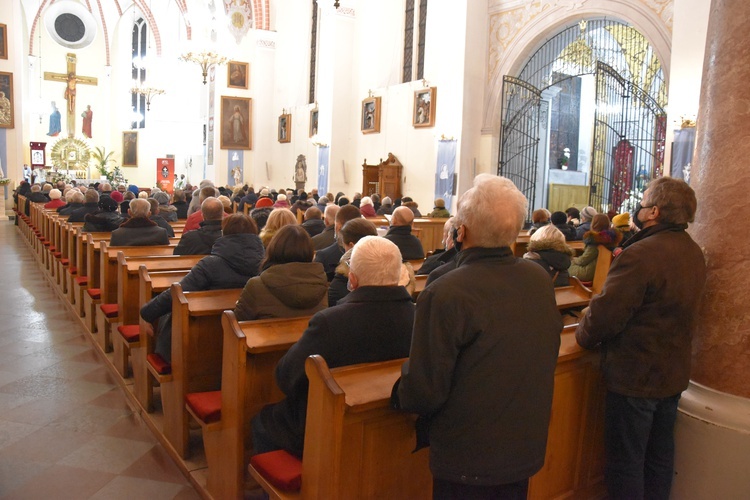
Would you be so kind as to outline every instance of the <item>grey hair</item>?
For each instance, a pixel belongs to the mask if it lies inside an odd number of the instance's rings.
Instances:
[[[365,236],[356,243],[352,250],[350,265],[350,270],[357,278],[360,286],[397,286],[401,275],[402,258],[401,253],[397,246],[389,240],[376,236]]]
[[[528,201],[524,196],[509,179],[491,174],[480,174],[474,180],[473,186],[461,196],[458,202],[458,212],[456,216],[456,227],[465,226],[471,235],[472,245],[479,247],[492,248],[510,246],[516,239],[523,225],[527,213]]]
[[[560,243],[565,244],[565,237],[559,229],[552,224],[548,224],[536,230],[530,237],[530,241],[541,241],[539,240],[554,241]]]
[[[85,198],[84,197],[84,196],[80,191],[76,190],[71,190],[72,194],[70,198],[69,203],[83,203]]]
[[[138,217],[148,217],[150,213],[151,209],[151,205],[149,201],[145,199],[139,198],[131,201],[129,207],[129,209],[133,218]]]

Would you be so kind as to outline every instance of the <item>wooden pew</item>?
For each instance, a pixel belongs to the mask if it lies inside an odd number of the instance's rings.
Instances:
[[[242,498],[246,465],[252,445],[250,421],[265,405],[280,401],[284,396],[275,381],[275,369],[278,362],[293,344],[297,342],[306,328],[311,317],[283,318],[238,322],[233,311],[225,311],[221,317],[224,335],[220,400],[220,416],[218,420],[201,417],[189,403],[186,410],[202,425],[204,448],[208,465],[207,488],[214,498]]]
[[[602,245],[598,245],[598,254],[594,277],[591,288],[593,294],[597,294],[601,293],[605,281],[613,259],[612,251]]]
[[[139,327],[139,342],[137,346],[131,346],[131,356],[133,368],[134,384],[134,391],[136,398],[144,409],[148,412],[153,411],[153,381],[155,377],[158,382],[171,380],[171,373],[164,375],[157,373],[150,373],[148,361],[148,356],[154,353],[154,338],[145,334],[145,322],[139,315],[138,319]],[[141,264],[139,268],[139,285],[138,304],[139,310],[149,300],[161,292],[170,288],[172,284],[178,282],[189,272],[187,269],[171,271],[163,271],[155,272],[149,271],[146,265]]]
[[[284,492],[275,487],[251,465],[250,473],[272,498],[431,498],[431,482],[426,449],[411,454],[415,442],[413,416],[390,410],[390,395],[393,384],[400,375],[402,360],[329,369],[320,356],[311,356],[306,363],[306,373],[310,382],[304,456],[302,463],[302,490],[296,493]],[[574,332],[577,324],[563,328],[557,365],[546,456],[543,468],[531,478],[528,498],[599,498],[604,496],[603,473],[603,415],[605,390],[599,371],[599,355],[581,349],[575,342]]]
[[[100,303],[96,311],[97,339],[104,352],[112,351],[111,333],[114,325],[122,323],[119,312],[118,301],[118,285],[117,260],[120,253],[127,257],[144,256],[173,256],[174,246],[167,245],[147,246],[131,246],[109,247],[109,240],[101,240],[99,244],[100,250],[99,254],[100,276]]]
[[[432,218],[423,217],[414,219],[412,226],[412,234],[418,238],[422,244],[425,255],[430,252],[438,248],[442,248],[443,231],[443,227],[446,221],[446,218]],[[388,228],[389,224],[388,220],[382,216],[366,218],[378,227],[383,227]]]
[[[147,249],[152,247],[119,247],[128,249],[128,253],[122,250],[118,251],[116,268],[117,280],[117,302],[119,314],[118,318],[120,325],[111,335],[114,354],[113,363],[119,374],[125,379],[128,375],[128,361],[131,349],[139,347],[140,336],[139,319],[139,312],[142,305],[139,301],[139,270],[142,265],[153,271],[169,271],[178,270],[184,277],[194,265],[202,259],[205,255],[197,255],[175,256],[170,253],[166,255],[150,255],[138,256],[131,248]],[[110,247],[111,250],[117,247]]]
[[[560,287],[555,287],[555,296],[557,307],[560,311],[564,310],[588,305],[592,296],[592,291],[586,287],[575,277],[570,277],[570,286]]]
[[[164,436],[182,458],[188,457],[189,419],[185,404],[185,397],[187,393],[212,391],[220,389],[223,336],[221,326],[221,314],[224,310],[233,309],[242,289],[231,289],[194,292],[183,292],[181,286],[176,283],[171,286],[173,304],[171,364],[172,380],[162,385],[161,392],[164,414]]]
[[[390,396],[393,385],[400,375],[403,359],[329,369],[322,357],[315,355],[307,359],[305,369],[309,382],[309,391],[302,472],[302,491],[293,496],[283,493],[273,486],[250,465],[250,473],[273,498],[316,498],[337,499],[360,498],[431,498],[432,480],[428,462],[429,450],[425,449],[412,453],[415,444],[414,415],[398,412],[390,408]]]

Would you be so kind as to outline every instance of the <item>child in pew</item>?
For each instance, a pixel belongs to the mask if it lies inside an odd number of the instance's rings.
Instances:
[[[569,274],[568,270],[571,264],[571,258],[575,253],[565,242],[565,236],[555,226],[550,224],[539,228],[530,238],[528,246],[528,250],[523,257],[540,265],[549,273],[553,281],[555,287],[565,286],[569,286]]]
[[[350,263],[349,284],[352,292],[335,307],[324,309],[313,316],[301,338],[280,361],[276,370],[277,385],[287,397],[280,402],[266,407],[252,419],[253,446],[256,454],[281,449],[302,457],[307,407],[308,381],[305,372],[305,361],[309,355],[320,354],[331,368],[361,363],[384,361],[406,357],[409,353],[415,307],[407,290],[398,285],[402,267],[401,255],[395,244],[383,238],[367,235],[354,246]]]
[[[239,321],[272,318],[310,316],[327,307],[327,280],[322,264],[312,261],[314,253],[312,240],[303,227],[296,224],[282,226],[275,234],[268,245],[266,256],[261,265],[261,273],[247,281],[236,305],[234,312]]]
[[[210,255],[198,262],[193,268],[180,282],[183,291],[195,291],[240,288],[244,286],[251,277],[256,276],[265,253],[261,241],[257,234],[257,227],[252,219],[243,214],[235,214],[223,220],[223,236],[214,243]],[[158,320],[155,352],[167,362],[171,362],[171,320],[172,302],[171,291],[167,289],[142,307],[140,313],[142,318],[151,325]]]

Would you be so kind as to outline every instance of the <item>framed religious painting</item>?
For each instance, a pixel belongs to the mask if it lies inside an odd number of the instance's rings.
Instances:
[[[136,167],[138,164],[137,160],[138,140],[137,131],[123,131],[122,166],[125,167]]]
[[[292,114],[285,113],[280,115],[278,121],[278,143],[287,143],[291,142],[291,130]]]
[[[435,123],[436,97],[436,87],[427,88],[415,91],[414,96],[413,125],[415,128],[426,127],[433,127]]]
[[[0,24],[0,59],[8,60],[8,45],[7,24]]]
[[[246,63],[234,61],[229,61],[227,69],[227,88],[248,89],[249,85],[249,63]]]
[[[252,99],[239,97],[221,96],[221,124],[220,149],[243,150],[248,150],[252,149]]]
[[[13,91],[13,74],[6,72],[0,72],[0,128],[14,128]]]
[[[318,123],[319,111],[317,107],[310,111],[310,118],[309,137],[312,138],[318,134]]]
[[[362,100],[361,119],[361,130],[363,134],[372,133],[380,133],[381,97],[370,97]]]

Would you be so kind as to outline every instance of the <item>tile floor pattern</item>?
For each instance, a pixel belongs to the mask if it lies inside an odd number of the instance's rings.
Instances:
[[[70,498],[75,499],[199,499],[198,495],[142,421],[130,408],[115,379],[97,356],[81,325],[61,303],[60,299],[42,274],[13,222],[0,222],[0,402],[0,499]]]

